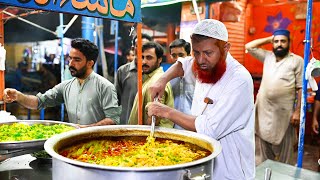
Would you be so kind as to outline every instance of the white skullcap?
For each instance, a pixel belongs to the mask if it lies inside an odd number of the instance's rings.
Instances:
[[[205,36],[221,40],[227,42],[228,40],[228,32],[224,24],[221,22],[217,20],[211,19],[204,19],[206,20],[202,20],[196,24],[193,30],[192,34],[196,34]]]

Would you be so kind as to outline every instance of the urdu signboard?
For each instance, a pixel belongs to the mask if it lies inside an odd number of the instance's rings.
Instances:
[[[178,3],[183,2],[190,1],[192,0],[141,0],[141,6],[142,8],[149,7],[162,6]]]
[[[87,16],[91,16],[101,18],[105,18],[118,20],[132,22],[141,22],[141,4],[140,0],[0,0],[0,4],[4,4],[12,6],[22,7],[32,9],[38,9],[57,12],[66,13],[77,14]]]
[[[178,3],[186,2],[190,2],[194,0],[141,0],[141,8],[151,7],[162,6]],[[232,0],[202,0],[200,1],[213,2],[217,2],[230,1]],[[197,2],[201,0],[196,0]]]

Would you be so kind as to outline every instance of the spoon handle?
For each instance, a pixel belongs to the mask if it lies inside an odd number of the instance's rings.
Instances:
[[[153,137],[154,136],[154,132],[156,120],[156,117],[154,115],[150,118],[152,118],[151,126],[150,137]],[[158,102],[158,98],[156,96],[154,99],[154,102]]]

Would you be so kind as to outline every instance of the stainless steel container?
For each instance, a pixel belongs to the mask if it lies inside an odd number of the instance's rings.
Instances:
[[[102,126],[79,129],[57,135],[50,138],[46,141],[44,147],[47,153],[51,155],[53,159],[52,170],[52,174],[53,180],[67,180],[71,179],[82,180],[92,179],[97,180],[103,179],[130,180],[145,180],[149,179],[158,180],[165,180],[202,179],[211,179],[214,159],[221,151],[221,146],[219,142],[207,136],[193,132],[166,128],[156,128],[154,136],[157,137],[183,141],[195,144],[212,152],[209,156],[192,162],[169,166],[147,167],[136,168],[130,167],[116,167],[91,164],[70,159],[62,156],[57,153],[58,150],[76,141],[88,139],[93,139],[97,137],[110,136],[146,136],[150,135],[150,126],[116,125],[118,126]]]
[[[31,149],[35,149],[40,148],[42,149],[46,139],[42,139],[38,140],[34,140],[18,141],[4,142],[0,142],[0,150],[12,150]],[[49,125],[62,124],[76,128],[79,128],[79,126],[75,124],[57,121],[49,120],[15,120],[17,121],[6,122],[0,123],[0,125],[10,125],[16,123],[26,124],[28,125],[41,124],[49,126]]]

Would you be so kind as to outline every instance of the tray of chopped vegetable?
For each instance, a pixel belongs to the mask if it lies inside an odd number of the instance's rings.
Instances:
[[[18,121],[6,122],[0,123],[0,149],[8,150],[23,149],[36,148],[43,147],[45,141],[49,138],[57,134],[58,134],[79,128],[76,124],[62,122],[58,121],[46,120],[20,120]]]

